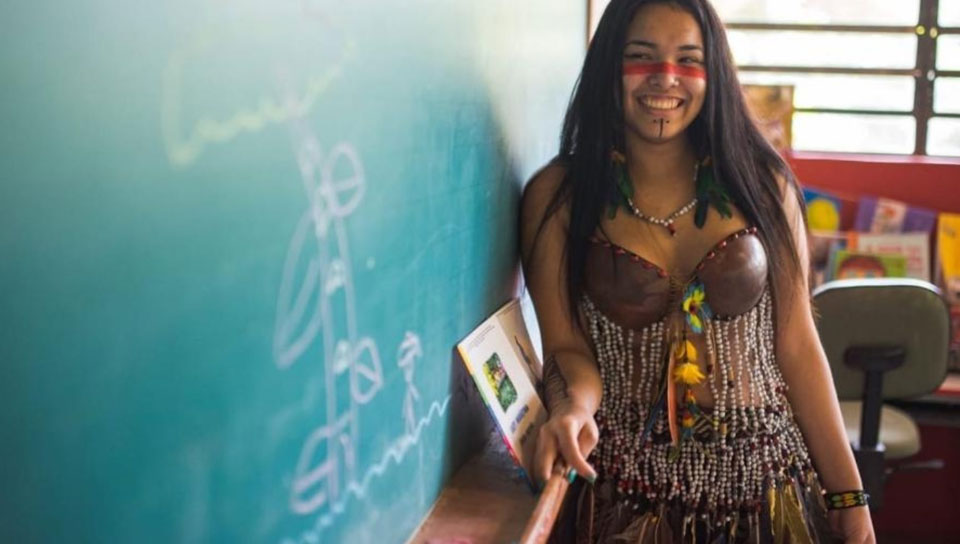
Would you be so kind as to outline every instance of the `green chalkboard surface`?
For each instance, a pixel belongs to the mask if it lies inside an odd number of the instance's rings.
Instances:
[[[509,297],[514,290],[517,205],[522,181],[554,154],[562,115],[584,50],[585,2],[570,0],[441,0],[379,1],[264,0],[132,2],[93,0],[59,3],[6,0],[0,6],[0,460],[0,542],[404,542],[426,514],[452,469],[457,430],[451,415],[451,350],[458,340]]]

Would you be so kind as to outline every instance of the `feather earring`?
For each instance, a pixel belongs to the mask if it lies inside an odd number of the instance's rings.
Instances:
[[[613,220],[616,216],[618,209],[624,205],[624,194],[628,197],[632,197],[634,190],[626,171],[626,156],[621,152],[614,150],[611,155],[614,189],[609,195],[607,217],[609,220]]]
[[[731,200],[724,186],[717,181],[711,159],[708,155],[701,163],[696,180],[697,205],[694,218],[695,224],[698,228],[703,228],[706,220],[709,207],[713,206],[723,218],[732,218],[732,212],[730,206]]]

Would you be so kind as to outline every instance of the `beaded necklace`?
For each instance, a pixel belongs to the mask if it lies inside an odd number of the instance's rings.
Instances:
[[[723,218],[732,217],[730,196],[722,184],[718,183],[715,177],[710,156],[696,162],[694,170],[695,195],[692,200],[665,218],[658,218],[644,213],[637,208],[632,199],[634,188],[626,169],[626,155],[615,150],[610,153],[613,162],[614,184],[616,190],[612,192],[608,205],[608,219],[614,219],[619,208],[623,207],[634,217],[668,229],[673,237],[676,233],[674,223],[677,218],[695,209],[694,222],[698,229],[704,227],[709,207],[713,206]]]
[[[644,213],[637,208],[632,199],[632,183],[629,194],[622,183],[619,186],[628,210],[634,217],[652,224],[667,228],[672,237],[676,235],[675,220],[689,212],[697,205],[698,199],[695,195],[692,200],[664,218],[655,217]],[[699,166],[698,162],[694,169],[694,182],[698,178]]]

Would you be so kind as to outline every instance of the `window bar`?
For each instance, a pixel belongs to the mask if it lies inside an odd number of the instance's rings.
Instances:
[[[935,66],[936,54],[936,34],[932,33],[930,29],[935,29],[938,17],[938,9],[937,0],[921,0],[920,22],[917,28],[918,40],[915,85],[915,94],[914,115],[916,119],[915,155],[926,155],[928,131],[928,124],[933,112],[933,87],[936,76]]]
[[[864,25],[811,24],[752,23],[740,22],[725,23],[727,30],[745,30],[778,31],[825,32],[823,31],[836,32],[888,33],[915,33],[916,26]]]
[[[917,69],[911,68],[904,68],[900,69],[890,68],[865,68],[843,67],[803,66],[767,65],[739,65],[738,70],[742,72],[783,72],[806,73],[832,74],[869,75],[896,75],[917,77],[921,74]]]
[[[937,36],[942,35],[960,35],[960,27],[945,27],[940,29],[937,25],[939,0],[921,0],[918,26],[790,24],[733,22],[725,25],[728,30],[773,30],[784,31],[890,33],[916,33],[918,37],[917,57],[914,69],[894,69],[797,66],[742,65],[737,68],[742,72],[764,72],[769,73],[786,72],[814,74],[889,75],[909,75],[915,79],[915,100],[912,112],[817,108],[796,108],[795,112],[818,113],[835,113],[881,115],[903,115],[912,113],[916,121],[915,155],[926,155],[929,120],[934,117],[933,104],[933,94],[935,79],[939,77],[960,77],[960,71],[952,70],[936,71]],[[940,117],[960,119],[960,113],[942,113],[935,116]]]
[[[834,114],[857,115],[888,116],[911,116],[913,111],[878,110],[852,109],[844,108],[830,108],[808,107],[795,107],[793,111],[796,113],[821,113]]]

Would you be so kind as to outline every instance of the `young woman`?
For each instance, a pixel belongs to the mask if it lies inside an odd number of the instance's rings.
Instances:
[[[613,0],[602,17],[566,116],[559,156],[527,185],[522,206],[521,231],[525,275],[536,309],[544,343],[546,396],[551,416],[537,439],[538,476],[544,480],[561,465],[570,466],[591,482],[572,490],[556,537],[567,542],[824,542],[840,535],[846,542],[874,542],[872,526],[854,459],[847,442],[828,366],[816,332],[807,291],[807,259],[801,199],[789,168],[749,121],[722,24],[707,0]]]

